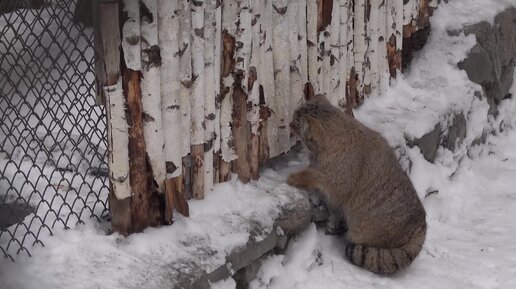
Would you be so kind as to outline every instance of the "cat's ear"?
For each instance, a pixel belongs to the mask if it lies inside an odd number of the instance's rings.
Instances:
[[[326,96],[326,94],[318,94],[314,96],[313,96],[311,100],[309,100],[315,102],[320,103],[329,103],[329,101]]]

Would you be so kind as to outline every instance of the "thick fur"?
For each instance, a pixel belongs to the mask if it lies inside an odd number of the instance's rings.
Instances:
[[[380,134],[368,128],[329,103],[324,95],[317,95],[297,109],[290,125],[293,133],[297,135],[311,152],[311,162],[308,168],[290,175],[287,181],[289,185],[308,190],[317,190],[322,193],[329,207],[343,216],[347,223],[347,236],[349,243],[346,247],[346,255],[352,263],[379,274],[392,274],[408,266],[418,255],[424,242],[426,233],[426,214],[421,202],[416,193],[410,180],[399,164],[392,149]]]

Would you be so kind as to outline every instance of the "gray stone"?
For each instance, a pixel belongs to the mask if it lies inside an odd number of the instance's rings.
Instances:
[[[0,228],[7,228],[15,224],[22,222],[26,216],[34,212],[34,208],[24,202],[16,202],[4,203],[0,203]]]
[[[301,231],[307,227],[311,223],[312,219],[312,205],[311,205],[308,197],[297,199],[291,207],[287,208],[284,212],[278,219],[276,223],[287,235],[291,234],[295,234]]]
[[[210,283],[218,282],[219,281],[229,278],[232,274],[230,270],[226,264],[222,266],[213,271],[208,274],[207,273],[207,278]]]
[[[463,32],[467,35],[474,34],[477,40],[477,44],[473,47],[465,60],[458,64],[459,68],[465,70],[470,80],[482,86],[490,106],[489,114],[496,114],[497,110],[497,105],[500,101],[508,96],[510,87],[512,86],[514,69],[516,54],[516,38],[514,34],[516,30],[516,8],[512,7],[507,9],[496,16],[493,27],[487,22],[482,22],[465,27]]]
[[[226,257],[226,261],[230,264],[233,270],[237,271],[249,265],[255,260],[267,252],[275,248],[277,243],[277,236],[274,230],[262,240],[258,242],[252,240],[248,241],[246,245],[243,248],[236,250]]]
[[[435,160],[436,155],[437,151],[440,141],[441,131],[440,125],[438,122],[434,127],[432,131],[424,135],[420,138],[407,141],[408,146],[411,147],[418,146],[420,149],[423,156],[427,161],[432,162]]]
[[[469,79],[476,83],[481,84],[487,83],[491,80],[493,67],[493,63],[491,61],[488,53],[481,46],[477,44],[471,49],[467,58],[462,62],[458,64],[459,68],[465,70],[467,74]]]
[[[262,265],[265,260],[269,255],[270,254],[266,254],[253,262],[246,267],[238,271],[233,277],[236,283],[236,289],[248,289],[249,287],[249,283],[255,279]]]
[[[442,146],[452,151],[454,151],[457,147],[461,145],[466,136],[466,120],[462,112],[461,113],[452,115],[452,121],[445,134],[442,141]]]

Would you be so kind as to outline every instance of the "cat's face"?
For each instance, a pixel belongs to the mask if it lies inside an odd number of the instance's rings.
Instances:
[[[302,105],[294,112],[293,119],[289,125],[292,133],[293,134],[298,137],[310,148],[314,146],[321,137],[325,127],[324,122],[331,121],[332,114],[338,113],[335,107],[330,104],[324,95],[317,95]]]

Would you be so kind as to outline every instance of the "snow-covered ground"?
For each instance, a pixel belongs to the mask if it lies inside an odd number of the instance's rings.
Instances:
[[[487,118],[487,104],[473,95],[482,89],[468,80],[465,72],[458,70],[456,63],[465,57],[475,42],[474,36],[449,36],[445,30],[456,30],[463,25],[485,20],[492,21],[493,16],[509,4],[516,6],[516,0],[455,0],[440,6],[432,19],[433,30],[429,42],[414,60],[411,71],[393,83],[386,94],[369,99],[356,113],[358,119],[383,133],[404,161],[411,164],[410,176],[426,208],[429,227],[425,246],[413,265],[396,276],[380,277],[352,265],[344,258],[342,238],[323,234],[312,225],[292,242],[285,255],[274,256],[266,260],[251,288],[283,289],[340,288],[516,288],[516,104],[515,100],[506,100],[500,106],[498,119]],[[168,288],[166,273],[172,269],[166,266],[174,260],[190,260],[201,263],[206,270],[213,269],[224,263],[224,254],[247,241],[250,234],[247,220],[259,221],[265,229],[270,228],[280,205],[295,197],[297,193],[283,183],[287,175],[307,163],[305,156],[297,156],[284,167],[262,171],[262,178],[257,182],[245,185],[235,182],[220,184],[202,201],[191,201],[191,219],[178,218],[173,226],[149,230],[124,238],[116,234],[107,235],[107,224],[98,224],[94,220],[69,231],[56,230],[55,236],[45,241],[45,247],[32,248],[33,257],[21,256],[15,263],[0,259],[0,287],[10,289],[43,288]],[[477,139],[487,127],[497,133],[488,137],[487,143],[471,148],[462,145],[455,153],[440,148],[435,164],[427,163],[417,148],[406,147],[405,138],[419,137],[432,129],[437,122],[447,124],[450,113],[463,112],[468,122],[465,144]],[[234,289],[235,281],[231,279],[212,285],[218,289]],[[197,259],[199,250],[211,251],[211,259]],[[516,96],[516,84],[511,93]]]

